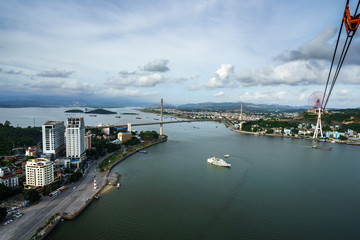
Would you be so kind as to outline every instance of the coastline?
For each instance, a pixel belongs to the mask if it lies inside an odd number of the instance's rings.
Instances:
[[[224,122],[225,126],[226,126],[232,131],[244,134],[253,135],[263,136],[274,137],[279,137],[296,139],[300,139],[307,140],[316,141],[319,139],[307,138],[303,138],[299,137],[282,135],[276,134],[270,134],[254,132],[250,132],[236,129],[231,126],[230,126]],[[360,143],[353,142],[349,142],[342,140],[338,140],[334,142],[329,141],[331,140],[326,139],[325,142],[330,143],[336,143],[350,145],[356,146],[360,146]]]
[[[160,143],[167,141],[167,137],[168,136],[164,135],[163,139],[158,140],[138,149],[134,150],[133,150],[123,157],[120,158],[109,166],[109,170],[107,171],[105,175],[106,179],[102,185],[92,196],[84,205],[84,206],[79,209],[72,214],[68,214],[64,215],[63,213],[63,218],[66,219],[74,219],[92,202],[95,196],[95,195],[99,194],[100,195],[104,194],[114,187],[113,186],[108,184],[109,177],[110,171],[111,173],[112,168],[130,156],[141,150]]]
[[[104,175],[104,180],[101,185],[99,189],[95,191],[92,191],[88,198],[87,197],[87,201],[78,208],[77,208],[72,212],[70,213],[64,212],[60,215],[60,219],[52,224],[47,230],[42,232],[40,237],[38,235],[36,239],[45,239],[48,234],[54,229],[55,229],[57,225],[61,222],[60,220],[62,219],[71,220],[77,218],[91,203],[95,198],[96,195],[100,195],[100,196],[106,193],[114,187],[113,185],[109,185],[108,181],[110,173],[113,167],[115,166],[130,156],[134,154],[140,150],[162,143],[166,141],[168,137],[165,135],[159,139],[153,142],[151,142],[147,145],[140,148],[135,149],[131,151],[126,155],[120,158],[116,161],[112,163],[109,167],[108,171]]]

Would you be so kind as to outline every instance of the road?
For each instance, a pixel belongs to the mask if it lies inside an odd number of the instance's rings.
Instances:
[[[67,185],[70,188],[53,197],[46,196],[41,199],[40,202],[34,205],[27,207],[19,211],[25,213],[22,217],[5,226],[1,223],[0,228],[0,240],[11,239],[27,240],[35,233],[36,229],[44,224],[46,220],[58,212],[61,214],[65,212],[71,214],[78,210],[84,204],[86,200],[92,197],[98,190],[94,190],[93,180],[96,179],[98,189],[105,183],[106,173],[100,173],[96,166],[105,158],[109,156],[107,155],[93,163],[87,168],[83,177],[78,182]]]

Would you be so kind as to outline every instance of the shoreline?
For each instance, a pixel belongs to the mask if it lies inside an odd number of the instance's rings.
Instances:
[[[43,234],[37,239],[44,239],[49,235],[51,231],[55,229],[58,224],[59,224],[61,219],[72,220],[78,217],[91,203],[95,198],[96,195],[102,195],[113,189],[114,185],[109,185],[108,182],[109,175],[113,167],[120,163],[124,160],[136,153],[140,150],[165,142],[169,138],[165,135],[159,139],[153,142],[149,143],[149,145],[144,146],[140,148],[133,150],[127,154],[127,155],[120,158],[116,161],[111,164],[105,176],[105,180],[100,188],[95,192],[93,192],[86,202],[81,207],[77,209],[71,214],[70,214],[63,212],[60,216],[60,220],[53,223],[48,230],[44,231]]]
[[[244,134],[260,136],[275,137],[289,138],[296,139],[301,139],[306,140],[317,141],[318,143],[318,139],[308,138],[304,138],[292,136],[287,136],[276,134],[264,134],[255,132],[251,132],[240,130],[234,129],[233,127],[229,126],[225,123],[224,123],[231,131]],[[347,142],[343,140],[332,142],[330,140],[326,139],[324,142],[336,144],[336,143],[341,144],[343,144],[355,146],[360,146],[360,143],[357,143]]]

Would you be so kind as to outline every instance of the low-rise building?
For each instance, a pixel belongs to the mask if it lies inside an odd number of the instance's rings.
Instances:
[[[123,143],[131,139],[132,137],[132,133],[130,132],[122,132],[118,133],[118,139],[119,139],[121,143]]]
[[[0,184],[3,184],[8,187],[15,187],[19,185],[19,181],[17,176],[15,175],[17,174],[8,174],[6,175],[5,175],[1,177],[0,178]]]
[[[33,158],[37,157],[38,152],[39,150],[38,146],[32,146],[28,147],[25,151],[25,156],[26,156],[35,157]]]

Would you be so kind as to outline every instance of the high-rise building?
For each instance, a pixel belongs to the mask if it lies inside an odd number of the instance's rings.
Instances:
[[[53,164],[50,160],[42,158],[37,158],[39,159],[31,159],[26,162],[26,167],[25,165],[26,173],[26,187],[42,187],[51,184],[54,180],[54,171]]]
[[[91,142],[91,135],[85,135],[85,150],[90,149],[92,147]]]
[[[65,129],[64,122],[62,121],[47,121],[46,123],[42,125],[42,131],[43,153],[46,154],[53,154],[56,156],[64,150],[65,146],[64,135]]]
[[[71,159],[73,164],[74,163],[78,163],[85,159],[86,155],[85,154],[85,128],[84,121],[83,117],[71,117],[67,119],[66,132],[66,157]]]

